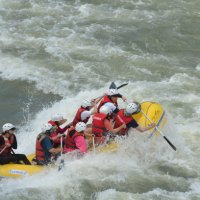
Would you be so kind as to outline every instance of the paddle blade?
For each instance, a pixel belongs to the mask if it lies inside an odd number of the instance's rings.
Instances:
[[[109,88],[110,89],[117,89],[117,87],[115,83],[113,82],[112,82]]]
[[[58,168],[58,172],[59,171],[64,167],[64,159],[62,159]]]
[[[163,136],[163,137],[174,150],[176,151],[176,147],[165,137],[167,136]]]
[[[129,84],[127,83],[125,83],[121,85],[116,88],[119,89]]]

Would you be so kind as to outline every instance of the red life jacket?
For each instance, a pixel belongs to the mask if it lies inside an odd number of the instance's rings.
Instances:
[[[106,130],[104,124],[105,118],[106,120],[107,115],[103,113],[97,113],[93,115],[92,129],[92,133],[97,137],[101,137],[103,136],[103,132],[107,131]]]
[[[47,122],[53,126],[56,126],[57,128],[57,124],[53,121],[51,120]]]
[[[51,141],[55,144],[58,144],[59,146],[60,142],[60,138],[58,138],[53,140],[53,138],[57,136],[59,133],[60,128],[58,126],[54,121],[50,120],[49,122],[48,120],[48,123],[55,127],[58,127],[55,132],[52,133],[50,137]]]
[[[118,107],[118,104],[113,102],[109,96],[108,95],[104,96],[102,100],[101,100],[99,105],[98,108],[98,113],[100,109],[104,104],[109,102],[112,103],[117,107]]]
[[[65,146],[66,148],[70,148],[76,150],[74,149],[78,149],[76,145],[75,141],[74,141],[77,136],[84,136],[84,133],[80,133],[76,131],[74,127],[72,126],[68,131],[68,132],[65,142]]]
[[[44,138],[39,138],[39,135],[41,134],[39,134],[36,140],[36,159],[42,161],[46,160],[45,159],[45,156],[44,151],[41,144],[42,140],[47,136],[43,137],[45,136],[40,136]]]
[[[7,144],[11,144],[12,145],[11,141],[12,143],[12,139],[13,137],[8,138],[10,139],[3,137],[5,136],[2,136],[3,140],[4,138],[5,144],[0,146],[0,153],[3,149],[3,151],[0,155],[1,156],[10,156],[12,151],[12,148],[10,147],[5,148],[6,143]]]
[[[80,107],[77,112],[73,121],[73,126],[75,126],[78,122],[82,122],[87,123],[90,117],[89,117],[84,120],[81,119],[81,116],[82,112],[87,111],[88,111],[86,108]]]
[[[115,121],[114,128],[116,128],[120,127],[123,123],[127,124],[133,120],[132,116],[125,116],[124,113],[124,109],[121,109],[117,114],[116,120]],[[120,132],[121,135],[126,135],[128,131],[128,128],[124,128],[126,129],[121,129]]]

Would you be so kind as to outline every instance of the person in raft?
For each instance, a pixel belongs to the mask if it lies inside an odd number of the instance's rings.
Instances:
[[[76,149],[82,155],[84,155],[87,151],[87,147],[84,132],[86,128],[86,124],[83,122],[78,122],[75,127],[71,126],[73,127],[69,128],[66,134],[67,136],[65,141],[64,152],[65,153],[74,152]]]
[[[75,128],[75,125],[79,122],[84,122],[86,125],[92,115],[95,113],[97,113],[97,103],[102,99],[100,98],[96,98],[98,99],[94,99],[90,101],[86,99],[83,100],[81,104],[81,106],[77,111],[75,117],[73,121],[73,125]]]
[[[45,124],[44,124],[42,128],[42,132],[37,136],[36,141],[36,156],[34,160],[33,158],[34,163],[35,161],[37,165],[46,165],[50,164],[53,160],[55,160],[58,154],[59,153],[63,151],[63,149],[59,147],[58,148],[54,148],[53,145],[53,143],[50,138],[52,133],[56,132],[55,131],[55,129],[51,124],[47,123]]]
[[[2,134],[0,136],[0,163],[1,165],[4,164],[12,163],[19,164],[31,165],[30,161],[27,159],[26,155],[22,154],[15,154],[13,150],[13,149],[17,149],[17,140],[15,135],[14,132],[16,129],[16,128],[13,124],[9,123],[5,123],[2,128],[3,130]]]
[[[140,104],[136,102],[132,102],[134,103],[129,103],[126,107],[126,109],[120,109],[118,113],[117,114],[114,125],[114,128],[118,128],[119,127],[123,124],[125,123],[126,124],[126,128],[121,129],[118,133],[118,135],[122,136],[124,135],[128,135],[128,131],[130,128],[134,128],[139,131],[142,132],[148,131],[149,130],[155,127],[155,123],[150,124],[148,127],[142,127],[133,119],[132,115],[140,112],[141,108]]]
[[[66,132],[66,131],[70,126],[70,124],[68,124],[63,128],[59,127],[62,125],[65,123],[66,123],[67,119],[63,119],[65,118],[59,113],[57,113],[51,116],[51,120],[47,122],[50,124],[55,128],[55,130],[50,136],[50,138],[53,142],[53,147],[55,147],[55,148],[60,146],[60,140],[61,142],[60,138],[61,136],[64,137],[64,136],[61,135]],[[64,142],[64,139],[63,140]]]
[[[93,115],[92,128],[92,134],[93,134],[95,138],[94,137],[95,144],[99,145],[100,144],[104,143],[107,135],[109,134],[107,133],[115,134],[119,132],[120,132],[121,129],[125,129],[126,128],[126,124],[124,123],[122,123],[119,127],[115,128],[114,129],[110,120],[110,116],[112,113],[112,112],[111,108],[104,105],[100,108],[100,112]]]
[[[126,101],[127,100],[126,97],[125,97],[119,93],[117,89],[109,89],[109,91],[101,100],[98,107],[98,112],[99,112],[101,107],[105,105],[105,106],[109,107],[111,111],[115,114],[119,111],[118,104],[118,98],[122,98],[123,101]]]

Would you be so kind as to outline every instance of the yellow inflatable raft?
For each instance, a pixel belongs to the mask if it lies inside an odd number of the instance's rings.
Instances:
[[[45,169],[44,168],[43,166],[33,165],[14,164],[7,164],[3,165],[0,165],[0,177],[9,177],[16,178],[28,175],[32,175],[40,172]],[[31,154],[28,156],[27,157],[29,160],[31,162],[35,155],[36,154]]]
[[[12,178],[22,177],[28,175],[32,175],[36,173],[38,173],[44,170],[46,168],[42,166],[32,165],[12,164],[7,164],[5,165],[0,165],[0,177],[14,177]],[[160,104],[153,102],[145,102],[141,103],[141,109],[150,119],[152,121],[155,123],[161,128],[165,125],[167,119],[164,110]],[[119,147],[117,143],[113,141],[113,142],[110,143],[105,145],[98,148],[96,148],[96,153],[101,153],[116,152],[118,148]],[[133,115],[133,118],[142,126],[148,127],[147,126],[152,123],[140,112],[140,113]],[[32,161],[34,154],[32,154],[28,156],[28,160]],[[158,132],[154,130],[155,131],[152,131],[151,135],[158,134]]]

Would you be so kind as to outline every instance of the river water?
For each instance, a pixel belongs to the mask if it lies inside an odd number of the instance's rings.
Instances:
[[[82,99],[98,97],[106,91],[113,80],[119,85],[128,80],[128,85],[119,91],[130,100],[159,102],[164,108],[168,117],[168,121],[163,131],[177,148],[177,152],[173,151],[162,137],[154,137],[148,140],[148,133],[142,134],[132,131],[129,138],[123,141],[118,152],[113,154],[88,155],[81,160],[66,161],[65,169],[59,173],[53,169],[36,176],[15,180],[11,179],[3,179],[0,183],[0,196],[2,200],[19,199],[55,199],[78,200],[82,199],[113,200],[200,200],[200,125],[199,121],[200,117],[200,6],[200,0],[168,0],[164,1],[150,0],[64,0],[0,0],[0,113],[0,119],[1,125],[9,121],[18,127],[17,136],[19,146],[18,151],[27,154],[34,151],[35,139],[40,130],[41,125],[50,119],[51,115],[58,112],[63,114],[70,121],[73,117]],[[123,102],[119,101],[121,107],[126,106]]]

